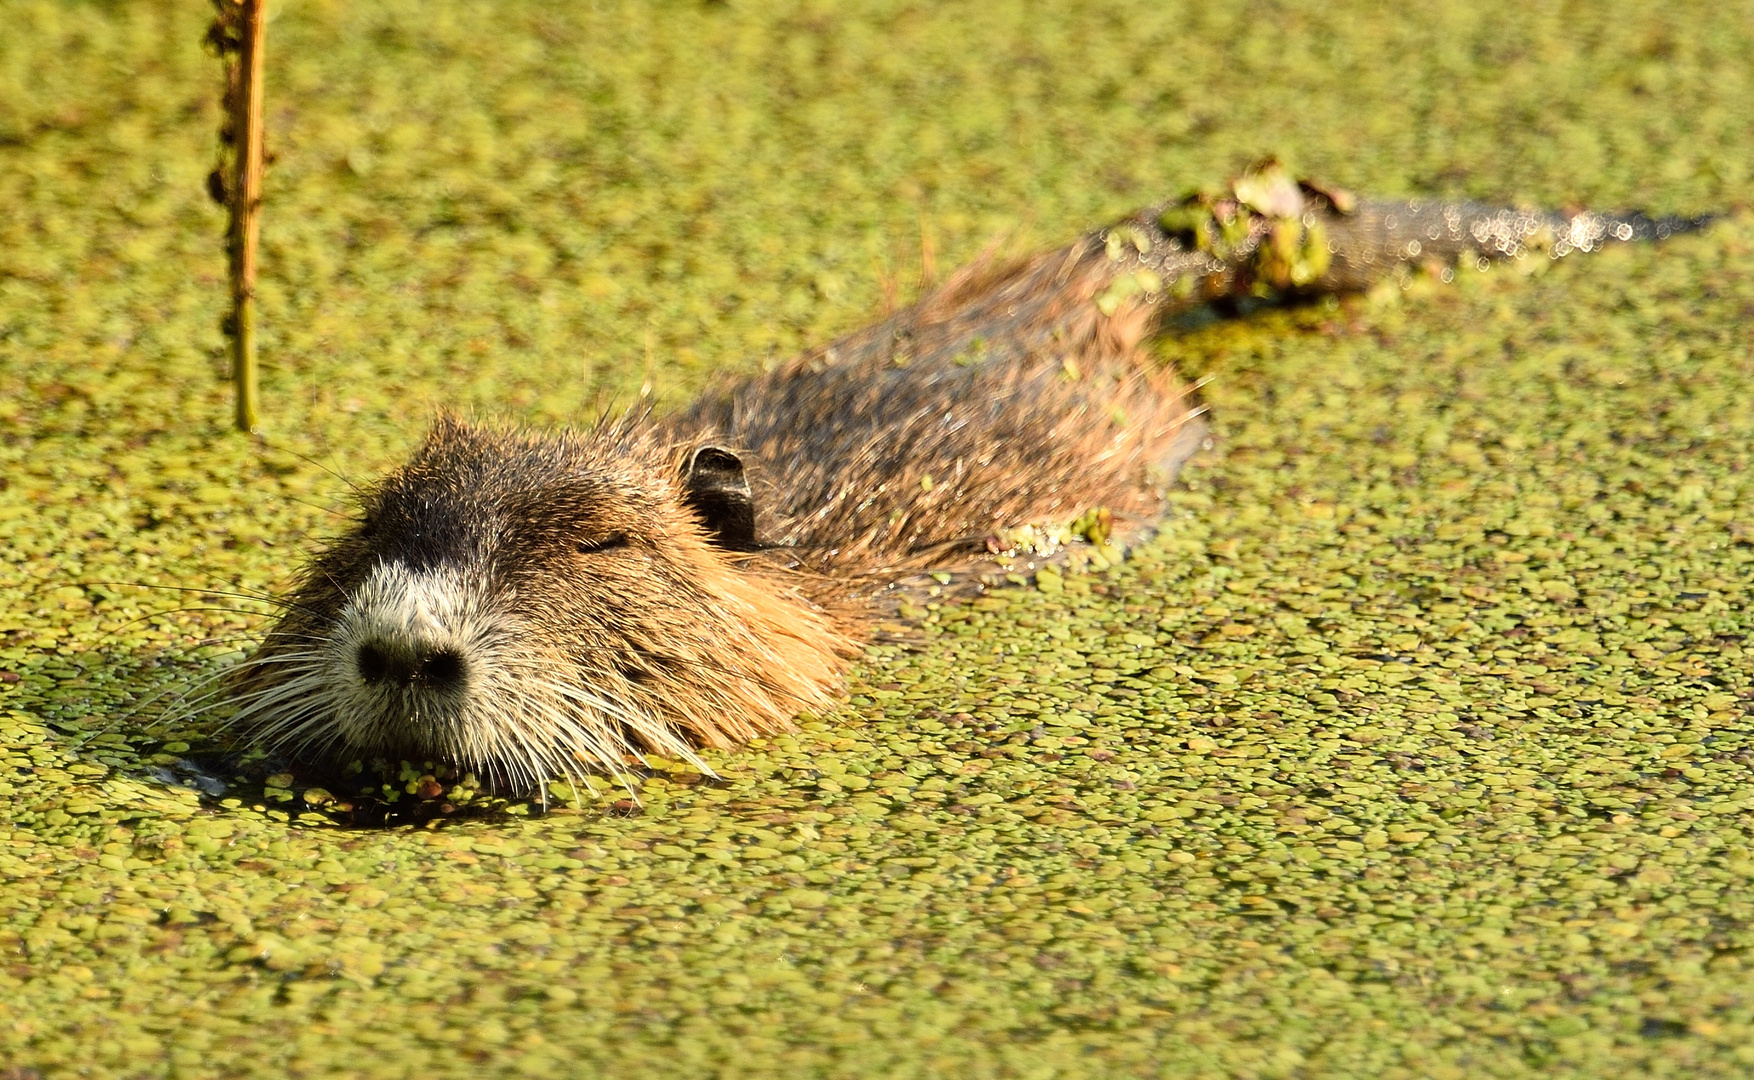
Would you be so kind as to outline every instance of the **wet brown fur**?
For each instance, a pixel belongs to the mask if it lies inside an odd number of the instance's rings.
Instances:
[[[1140,347],[1164,305],[1136,298],[1104,317],[1093,300],[1116,274],[1111,259],[1073,247],[1007,266],[977,265],[955,276],[920,303],[866,331],[701,399],[692,408],[659,423],[666,436],[684,444],[719,440],[745,456],[762,513],[759,531],[819,574],[818,596],[882,584],[898,571],[923,568],[984,551],[987,537],[1019,523],[1061,523],[1096,505],[1139,521],[1155,516],[1158,490],[1198,441],[1187,438],[1199,406],[1175,372],[1153,363]]]

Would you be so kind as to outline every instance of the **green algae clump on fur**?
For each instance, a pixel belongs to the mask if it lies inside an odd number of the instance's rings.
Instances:
[[[1229,11],[1161,3],[1090,11],[988,6],[288,4],[270,26],[270,169],[260,290],[267,446],[232,437],[222,369],[222,214],[205,201],[216,82],[199,7],[13,4],[0,11],[0,595],[0,1063],[41,1076],[600,1075],[1461,1077],[1746,1076],[1754,1034],[1746,955],[1754,906],[1749,672],[1752,226],[1735,216],[1705,234],[1523,277],[1510,270],[1410,282],[1361,299],[1191,325],[1164,344],[1212,404],[1216,446],[1176,491],[1170,527],[1120,565],[920,611],[923,630],[867,654],[841,707],[742,751],[707,755],[717,780],[673,761],[550,811],[379,829],[334,828],[292,787],[201,792],[156,778],[211,738],[219,716],[154,704],[234,665],[260,634],[265,608],[234,597],[183,598],[142,585],[273,594],[346,504],[347,486],[399,458],[439,404],[535,423],[575,420],[640,394],[675,409],[723,368],[752,370],[859,324],[922,276],[921,235],[946,269],[1026,220],[1030,248],[1272,153],[1352,191],[1695,213],[1747,204],[1753,39],[1745,13],[1434,5],[1395,16],[1331,5]]]

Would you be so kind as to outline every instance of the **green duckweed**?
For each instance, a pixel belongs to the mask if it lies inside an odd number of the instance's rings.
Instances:
[[[276,3],[270,31],[270,149],[261,306],[266,441],[231,435],[222,356],[222,211],[205,201],[218,70],[200,48],[203,5],[15,2],[0,6],[0,1033],[0,1077],[773,1077],[1746,1077],[1754,1067],[1754,685],[1747,648],[1754,574],[1754,222],[1734,215],[1700,236],[1578,260],[1527,278],[1509,269],[1182,328],[1161,352],[1207,385],[1216,445],[1185,477],[1158,536],[1132,553],[963,604],[915,608],[916,628],[868,649],[838,710],[711,762],[716,779],[669,761],[552,807],[372,829],[333,825],[329,792],[270,781],[203,793],[181,763],[211,741],[224,713],[200,706],[359,483],[397,457],[440,405],[543,425],[648,396],[669,408],[723,370],[751,370],[845,330],[1004,233],[1021,249],[1228,175],[1267,152],[1344,189],[1695,213],[1749,202],[1754,15],[1746,5],[1274,5],[954,3]],[[383,780],[409,800],[439,781],[417,764]]]

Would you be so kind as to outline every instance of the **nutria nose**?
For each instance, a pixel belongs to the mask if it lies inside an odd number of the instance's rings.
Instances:
[[[436,646],[416,646],[412,651],[369,642],[359,646],[355,657],[361,679],[369,685],[381,684],[420,686],[441,691],[460,686],[464,680],[465,668],[462,656],[451,648]]]

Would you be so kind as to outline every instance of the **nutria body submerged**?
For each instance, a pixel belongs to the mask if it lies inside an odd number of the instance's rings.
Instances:
[[[1022,262],[971,267],[909,309],[767,373],[724,385],[673,416],[624,418],[587,431],[516,432],[441,417],[415,456],[368,492],[359,522],[314,559],[237,686],[241,720],[257,740],[298,756],[393,756],[446,762],[516,788],[538,787],[650,751],[678,758],[787,727],[798,713],[832,702],[843,664],[897,582],[1037,553],[1016,550],[1019,526],[1037,526],[1048,546],[1065,541],[1067,524],[1095,509],[1137,526],[1156,515],[1162,488],[1202,439],[1198,405],[1177,374],[1151,362],[1140,346],[1169,315],[1218,298],[1358,290],[1409,264],[1485,265],[1489,260],[1547,258],[1665,234],[1685,224],[1596,214],[1561,216],[1451,203],[1358,203],[1262,168],[1217,193],[1151,209]]]

